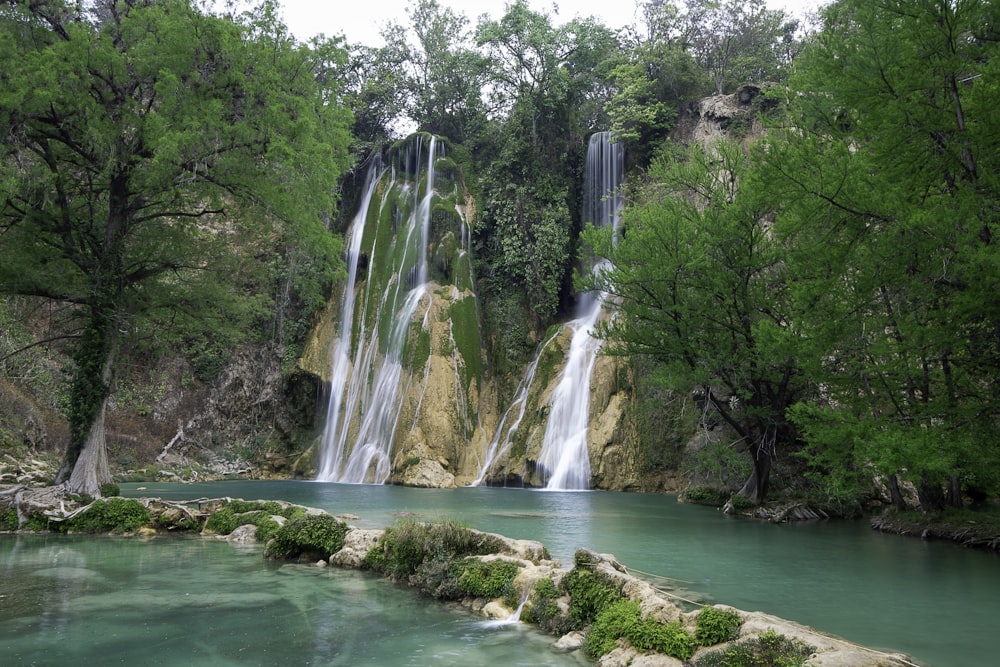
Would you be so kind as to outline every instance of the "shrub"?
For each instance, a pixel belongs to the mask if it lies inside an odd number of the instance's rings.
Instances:
[[[99,487],[101,496],[107,498],[120,496],[120,488],[118,484],[111,482],[103,484]]]
[[[617,587],[610,584],[591,570],[579,565],[565,575],[562,581],[562,587],[570,594],[570,623],[574,629],[580,629],[593,622],[600,613],[623,597]]]
[[[105,500],[94,501],[86,511],[58,525],[57,529],[63,532],[69,531],[91,533],[126,533],[131,532],[148,523],[151,519],[151,513],[139,500],[115,497]]]
[[[489,561],[483,561],[476,558],[465,558],[453,564],[449,573],[452,579],[456,581],[458,589],[465,596],[491,599],[506,597],[512,588],[520,566],[516,563],[497,559]]]
[[[18,529],[19,525],[17,513],[16,509],[12,508],[2,508],[0,511],[0,531],[13,531]]]
[[[815,649],[799,641],[789,639],[773,631],[768,631],[755,638],[735,644],[725,649],[707,653],[694,662],[694,667],[802,667]]]
[[[231,506],[227,506],[218,510],[210,515],[205,524],[205,530],[221,535],[228,535],[239,525]]]
[[[680,623],[663,624],[653,619],[642,619],[638,601],[622,600],[612,604],[599,613],[587,634],[584,647],[591,656],[598,657],[611,651],[619,638],[624,637],[636,648],[642,651],[651,651],[671,656],[681,660],[687,660],[694,654],[696,642]]]
[[[502,544],[497,538],[477,532],[463,525],[450,521],[439,523],[422,523],[411,520],[402,520],[394,527],[387,529],[380,540],[366,556],[364,566],[399,580],[406,580],[417,572],[421,565],[429,561],[447,561],[468,556],[494,553],[501,550]]]
[[[721,609],[713,607],[704,607],[697,616],[695,638],[701,646],[708,646],[734,640],[739,636],[739,629],[742,624],[742,620],[738,613],[732,610]]]
[[[265,558],[282,559],[312,559],[327,558],[342,548],[348,525],[327,514],[319,514],[290,521],[274,532],[273,538],[267,546],[264,554]]]
[[[592,657],[599,657],[614,649],[618,638],[626,636],[632,628],[640,623],[640,610],[638,602],[627,600],[622,600],[611,605],[598,615],[586,636],[585,643],[585,649]]]
[[[627,630],[626,636],[635,648],[646,651],[653,651],[671,656],[681,660],[687,660],[694,654],[697,644],[694,638],[678,622],[664,624],[651,619],[645,619]]]

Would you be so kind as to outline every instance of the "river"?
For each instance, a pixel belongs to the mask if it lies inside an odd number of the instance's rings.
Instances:
[[[994,630],[1000,614],[1000,560],[993,554],[873,532],[864,522],[840,521],[776,525],[723,516],[711,508],[678,504],[673,496],[598,492],[554,492],[488,488],[422,489],[388,486],[272,481],[193,484],[123,484],[122,495],[184,499],[224,497],[281,499],[359,517],[350,522],[360,527],[386,527],[405,515],[425,520],[456,519],[478,529],[544,542],[554,558],[569,562],[578,546],[613,554],[634,572],[677,587],[685,597],[775,614],[870,647],[902,651],[930,667],[992,667],[1000,654],[1000,634]],[[58,610],[77,607],[78,592],[106,580],[135,582],[113,593],[121,598],[122,609],[95,601],[92,622],[105,629],[82,636],[100,647],[120,623],[136,649],[164,661],[147,664],[192,664],[192,653],[170,658],[181,642],[214,651],[223,657],[196,664],[273,664],[268,651],[297,656],[285,664],[487,664],[494,648],[507,664],[581,665],[579,656],[556,655],[546,648],[551,640],[527,629],[485,628],[452,606],[438,605],[363,574],[302,566],[274,567],[261,563],[259,548],[248,549],[214,541],[158,539],[147,545],[138,540],[0,536],[2,576],[74,585],[64,592],[32,592],[40,600],[54,595],[55,604],[39,605],[38,618],[4,612],[11,594],[0,592],[0,655],[11,656],[10,648],[45,644],[50,630],[71,633],[75,625]],[[48,574],[19,575],[42,567],[30,557],[20,566],[16,553],[41,549],[54,564]],[[84,565],[63,564],[57,558],[63,547]],[[374,644],[389,644],[394,658],[379,653]],[[122,554],[119,560],[97,553],[105,549]],[[12,664],[67,664],[26,660]]]

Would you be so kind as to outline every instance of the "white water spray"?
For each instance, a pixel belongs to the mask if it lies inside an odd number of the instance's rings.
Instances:
[[[601,342],[591,336],[602,310],[603,294],[588,294],[581,297],[578,317],[568,324],[573,331],[568,358],[550,402],[551,409],[537,466],[546,482],[546,490],[585,490],[590,488],[590,461],[588,449],[588,434],[590,399],[590,380]],[[620,186],[623,175],[624,155],[622,146],[612,140],[609,132],[593,134],[589,142],[584,185],[584,221],[599,227],[612,226],[612,230],[618,231],[621,203]],[[599,265],[588,268],[593,271],[601,270]]]
[[[362,247],[373,196],[386,171],[379,165],[371,166],[359,212],[350,225],[348,249],[348,279],[341,304],[338,334],[333,346],[331,390],[323,436],[318,480],[348,483],[385,483],[391,471],[391,449],[408,381],[403,371],[403,354],[411,324],[418,319],[421,306],[426,317],[428,281],[427,252],[432,198],[434,194],[434,164],[438,153],[435,137],[424,147],[424,138],[419,136],[406,150],[401,175],[393,169],[391,182],[384,188],[377,215],[380,224],[398,225],[391,248],[377,248],[379,233],[371,234],[370,247]],[[372,260],[368,271],[392,271],[382,295],[373,294],[370,276],[364,289],[364,303],[359,307],[356,301],[359,256],[365,251]],[[395,205],[387,199],[400,192],[413,196],[412,211],[405,221],[383,222],[382,212],[387,205]],[[376,254],[389,256],[392,267],[374,267]],[[426,166],[423,172],[417,167],[411,176],[406,173],[409,164],[420,165],[425,158]]]

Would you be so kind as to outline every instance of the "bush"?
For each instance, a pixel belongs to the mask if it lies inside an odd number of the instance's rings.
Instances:
[[[697,643],[679,623],[664,624],[652,619],[642,619],[638,601],[622,600],[608,606],[598,615],[586,636],[585,647],[590,656],[598,657],[607,653],[614,649],[618,639],[624,636],[636,649],[664,654],[686,661],[693,655]]]
[[[728,648],[703,655],[694,663],[694,667],[802,667],[815,649],[798,641],[789,639],[773,631],[768,631],[755,638],[733,645]]]
[[[742,620],[738,613],[732,610],[721,609],[713,607],[704,607],[697,616],[695,638],[700,645],[707,646],[735,640],[739,635],[739,629],[742,624]]]
[[[218,510],[210,515],[205,524],[205,530],[221,535],[229,535],[239,524],[230,505]]]
[[[622,600],[611,605],[598,615],[586,636],[585,643],[585,649],[592,657],[599,657],[609,652],[615,648],[618,638],[626,636],[633,627],[640,623],[640,610],[638,602],[627,600]]]
[[[680,494],[680,498],[683,502],[710,506],[715,507],[723,507],[730,496],[730,492],[719,488],[707,486],[691,486]]]
[[[19,525],[17,513],[16,509],[12,508],[2,508],[0,511],[0,531],[14,531],[18,529]]]
[[[593,622],[600,613],[623,598],[618,588],[610,584],[591,570],[579,565],[565,575],[562,581],[562,587],[570,594],[570,622],[573,629],[580,629]]]
[[[405,520],[386,530],[380,540],[365,557],[364,567],[380,572],[396,580],[409,580],[425,562],[435,561],[446,562],[462,557],[495,553],[501,550],[502,544],[497,538],[477,532],[456,522],[422,523],[411,520]]]
[[[93,502],[87,510],[71,519],[54,525],[62,532],[109,533],[126,533],[134,531],[151,521],[151,513],[139,500],[114,497],[106,500],[98,500]]]
[[[453,564],[449,573],[452,579],[456,581],[457,588],[464,596],[491,599],[507,597],[513,587],[513,583],[520,567],[517,563],[498,559],[487,561],[483,561],[476,558],[466,558]]]
[[[107,498],[120,496],[120,488],[118,484],[111,482],[103,484],[99,487],[101,496]]]
[[[317,560],[321,558],[325,559],[342,548],[348,525],[327,514],[308,516],[288,522],[274,533],[273,538],[267,546],[264,554],[265,558]]]

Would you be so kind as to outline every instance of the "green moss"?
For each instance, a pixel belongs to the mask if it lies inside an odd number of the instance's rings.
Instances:
[[[289,522],[274,532],[273,538],[266,547],[264,557],[272,559],[293,559],[312,560],[325,559],[342,548],[348,525],[327,514],[306,516]]]
[[[697,616],[695,638],[700,645],[707,646],[735,640],[739,635],[739,631],[742,624],[742,620],[738,613],[732,610],[722,609],[711,607],[704,607]]]
[[[474,381],[478,390],[482,379],[481,342],[476,299],[470,296],[453,302],[449,309],[449,316],[452,322],[452,333],[456,344],[464,362],[465,378],[466,387],[471,387]]]
[[[61,532],[107,533],[127,533],[132,532],[151,521],[151,513],[139,500],[116,497],[105,500],[98,500],[93,502],[88,510],[71,519],[54,525]]]

